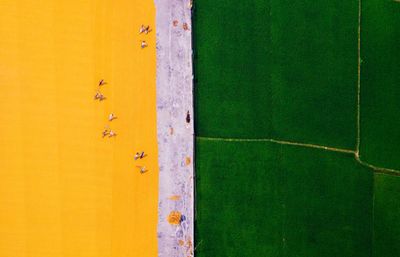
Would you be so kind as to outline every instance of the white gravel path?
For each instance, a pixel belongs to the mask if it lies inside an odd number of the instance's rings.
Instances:
[[[159,195],[158,248],[158,257],[190,257],[194,255],[193,235],[194,227],[194,190],[193,185],[194,181],[193,158],[194,131],[193,126],[192,67],[191,20],[190,0],[155,0],[156,8],[157,54],[157,122],[159,162]],[[168,223],[168,215],[175,210],[183,215],[178,226]],[[186,117],[189,110],[191,120],[187,124]]]

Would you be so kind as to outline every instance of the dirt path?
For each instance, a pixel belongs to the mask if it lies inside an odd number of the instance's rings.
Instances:
[[[157,114],[158,136],[159,166],[160,171],[159,178],[159,212],[158,235],[158,257],[184,257],[193,256],[193,157],[193,120],[192,97],[192,59],[191,36],[191,9],[189,5],[190,0],[173,0],[169,1],[155,0],[156,6],[157,46]],[[186,118],[189,111],[190,121]]]

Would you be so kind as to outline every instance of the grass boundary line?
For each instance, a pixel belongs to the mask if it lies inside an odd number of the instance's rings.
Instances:
[[[262,139],[250,139],[228,138],[220,138],[204,137],[196,136],[196,138],[201,140],[216,141],[238,142],[269,142],[284,145],[288,145],[304,147],[319,149],[329,151],[344,153],[351,154],[355,154],[355,151],[350,149],[337,148],[333,147],[326,146],[314,144],[303,143],[291,141],[279,140],[266,138]]]
[[[376,173],[380,173],[395,176],[400,176],[400,170],[393,169],[381,167],[376,166],[369,163],[361,160],[357,151],[355,150],[331,147],[320,145],[304,143],[290,141],[278,140],[270,138],[249,139],[231,138],[204,137],[200,136],[196,136],[195,138],[201,140],[210,141],[233,142],[268,142],[283,145],[297,146],[300,147],[311,148],[328,151],[332,152],[336,152],[354,155],[355,160],[361,165],[368,168],[373,170],[375,174]]]
[[[376,166],[371,164],[367,162],[362,161],[359,157],[356,156],[355,160],[361,164],[361,165],[371,169],[374,170],[375,173],[379,173],[384,174],[395,176],[400,176],[400,170],[393,169]]]
[[[356,148],[355,152],[357,157],[359,156],[360,147],[361,135],[361,110],[360,112],[361,106],[361,54],[361,4],[361,0],[359,0],[358,7],[359,8],[358,13],[358,36],[357,51],[358,61],[357,59],[358,64],[357,71],[357,95],[356,124]]]

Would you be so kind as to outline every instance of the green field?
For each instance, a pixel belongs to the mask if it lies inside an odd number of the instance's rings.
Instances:
[[[385,0],[370,0],[363,1],[362,38],[361,59],[362,57],[361,81],[361,152],[362,158],[375,165],[391,168],[400,169],[400,74],[400,2]]]
[[[210,256],[223,257],[277,256],[298,257],[379,257],[400,256],[400,75],[400,3],[389,0],[362,0],[360,9],[360,1],[262,0],[234,1],[196,0],[193,19],[195,86],[196,135],[196,255],[202,257]]]
[[[196,85],[197,116],[198,122],[197,133],[202,136],[246,138],[271,138],[327,145],[345,148],[355,148],[356,139],[356,106],[358,1],[320,1],[266,0],[228,1],[196,0],[194,23]]]
[[[261,142],[231,142],[211,141],[199,139],[197,143],[197,217],[196,235],[198,246],[197,256],[324,256],[368,256],[371,251],[372,205],[372,173],[356,163],[352,157],[345,154],[328,152],[307,148],[301,148]]]
[[[379,257],[389,257],[400,256],[400,241],[399,237],[400,233],[400,222],[399,224],[400,216],[400,178],[396,177],[379,174],[375,175],[374,196],[374,205],[375,209],[374,216],[374,256]]]

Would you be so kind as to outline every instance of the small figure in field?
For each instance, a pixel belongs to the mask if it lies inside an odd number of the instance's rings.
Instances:
[[[115,137],[117,135],[114,131],[110,130],[109,133],[109,137]]]
[[[94,97],[95,101],[96,100],[102,101],[106,99],[105,98],[103,94],[98,91],[97,91]]]
[[[140,169],[140,173],[142,174],[148,171],[145,166],[136,166]]]
[[[175,28],[178,24],[178,21],[176,20],[173,21],[173,25]]]
[[[189,0],[189,4],[188,5],[189,9],[192,9],[193,5],[193,0]]]
[[[189,30],[188,24],[186,23],[183,24],[183,28],[185,31]]]
[[[140,26],[139,33],[140,34],[144,33],[145,29],[146,29],[144,25],[143,24]]]
[[[139,30],[139,34],[143,34],[141,33],[147,34],[152,31],[150,28],[150,26],[146,26],[142,25],[141,26]]]
[[[101,94],[99,91],[97,91],[94,97],[95,100],[98,100]]]
[[[112,121],[117,118],[112,112],[110,115],[109,113],[108,120],[111,121]]]
[[[102,86],[106,84],[107,84],[102,78],[99,82],[98,86]]]
[[[143,150],[141,153],[137,152],[134,157],[134,160],[141,159],[142,159],[146,156]]]
[[[146,41],[141,41],[141,47],[142,49],[147,47],[148,45]]]
[[[189,110],[188,112],[187,110],[186,118],[186,122],[189,123],[190,123],[191,119]]]
[[[104,129],[106,130],[103,130],[102,135],[103,138],[107,136],[109,133],[108,129]]]

